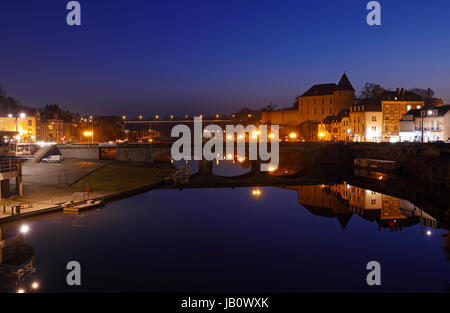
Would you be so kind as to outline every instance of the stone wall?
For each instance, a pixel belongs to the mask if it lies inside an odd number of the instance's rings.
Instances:
[[[398,143],[394,144],[388,143],[351,143],[349,148],[353,158],[368,158],[397,161],[402,168],[404,174],[430,181],[434,183],[442,183],[450,186],[450,145],[443,143],[427,143],[423,144],[417,143]]]
[[[269,124],[267,123],[278,125],[296,125],[300,123],[300,119],[299,112],[298,110],[279,110],[281,111],[263,112],[262,113],[262,124]]]
[[[63,145],[57,145],[58,150],[65,159],[93,159],[98,160],[100,157],[99,150],[99,146],[96,144],[67,144]]]
[[[124,162],[145,163],[152,163],[156,161],[169,161],[171,152],[170,149],[170,145],[160,145],[156,146],[149,144],[131,144],[125,145],[117,146],[116,160]]]

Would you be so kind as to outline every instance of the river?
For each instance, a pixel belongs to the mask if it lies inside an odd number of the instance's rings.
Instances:
[[[38,292],[104,291],[109,292],[384,292],[444,292],[449,290],[450,274],[448,229],[441,222],[409,201],[339,181],[333,184],[226,188],[158,189],[109,204],[102,208],[81,214],[55,214],[7,225],[0,225],[3,243],[0,280],[3,291],[33,291],[32,282],[38,282]],[[229,162],[214,163],[214,174],[232,176],[248,172],[248,168]],[[381,286],[370,286],[365,282],[368,271],[365,267],[369,261],[378,261],[381,267]],[[81,286],[68,286],[66,263],[76,260],[81,266]],[[21,280],[9,272],[14,265],[31,268]],[[27,224],[29,231],[20,235],[20,228]],[[196,172],[196,164],[190,164],[191,171]]]

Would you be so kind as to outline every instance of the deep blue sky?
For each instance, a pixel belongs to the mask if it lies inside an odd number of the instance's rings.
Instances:
[[[95,0],[80,0],[82,7],[82,27],[69,27],[66,23],[66,0],[0,0],[0,82],[10,95],[28,105],[39,106],[48,103],[59,103],[63,108],[87,114],[143,114],[228,113],[243,107],[260,108],[272,101],[280,106],[291,105],[296,95],[315,83],[337,82],[344,70],[358,91],[366,81],[379,83],[388,88],[432,87],[446,102],[450,102],[450,1],[398,0],[381,0],[382,12],[382,26],[370,28],[366,23],[368,0],[297,0],[293,1],[197,0],[172,1],[130,0],[105,1]]]

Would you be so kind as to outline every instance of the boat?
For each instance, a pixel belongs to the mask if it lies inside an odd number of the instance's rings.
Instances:
[[[388,172],[393,172],[399,169],[399,164],[395,161],[386,160],[370,159],[358,158],[354,160],[354,166],[358,168],[365,168],[378,171],[385,172],[390,173]]]

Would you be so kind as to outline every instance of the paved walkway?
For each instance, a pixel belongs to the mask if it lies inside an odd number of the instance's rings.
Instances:
[[[68,186],[83,176],[111,162],[102,160],[87,160],[67,159],[60,163],[35,163],[31,160],[23,163],[23,196],[12,195],[2,201],[0,209],[0,219],[11,216],[11,206],[26,202],[32,202],[32,208],[24,209],[20,213],[26,213],[36,211],[55,206],[56,204],[73,200],[75,191]],[[107,192],[97,192],[90,193],[89,198],[99,197],[111,194]],[[11,180],[10,191],[15,193],[15,180]],[[3,213],[3,206],[5,206],[5,213]]]

